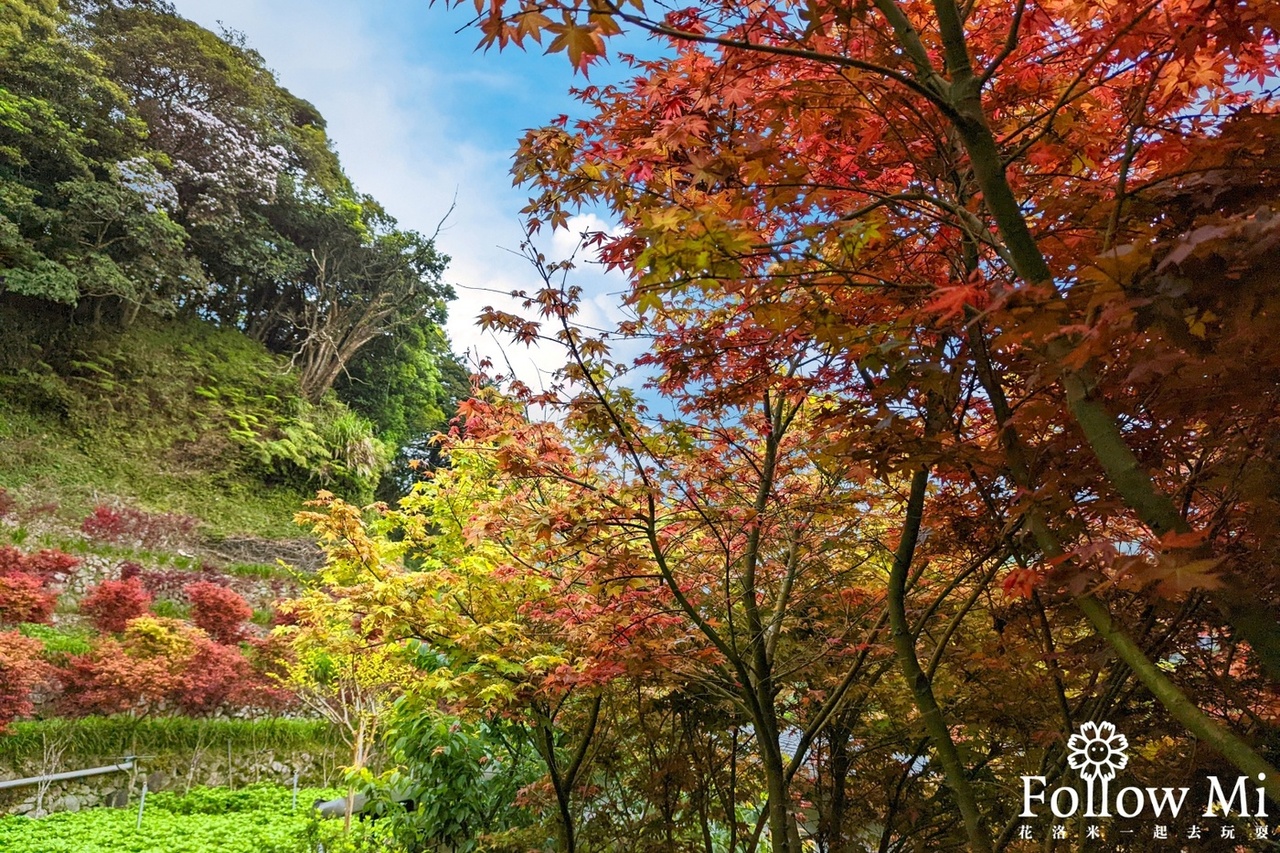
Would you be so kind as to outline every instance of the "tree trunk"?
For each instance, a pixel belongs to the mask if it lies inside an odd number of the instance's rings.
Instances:
[[[1044,345],[1046,359],[1056,366],[1070,412],[1118,495],[1157,536],[1171,532],[1188,533],[1191,529],[1168,496],[1157,487],[1127,443],[1116,419],[1094,395],[1095,380],[1087,372],[1067,367],[1073,341],[1060,337]],[[995,221],[1018,276],[1028,284],[1053,287],[1052,274],[1010,186],[996,141],[987,123],[976,82],[955,100],[960,117],[956,124],[987,207]],[[1265,604],[1231,581],[1226,588],[1208,593],[1225,618],[1249,643],[1272,679],[1280,679],[1280,624]],[[1053,302],[1062,302],[1062,296],[1054,295]]]
[[[912,477],[905,521],[890,576],[887,599],[891,629],[896,656],[932,743],[963,818],[970,850],[980,853],[991,853],[990,836],[978,806],[972,787],[928,678],[921,668],[916,652],[915,639],[905,614],[905,593],[907,579],[919,534],[929,471],[921,467]]]
[[[761,740],[761,755],[766,777],[766,788],[768,795],[768,821],[770,832],[770,849],[775,853],[801,853],[797,821],[791,807],[789,791],[785,776],[785,764],[775,736],[769,744],[763,731],[756,734]]]
[[[358,725],[353,752],[353,769],[357,770],[362,769],[366,722],[362,714]],[[344,831],[350,831],[354,807],[354,789],[349,785],[347,791],[344,813]]]
[[[821,827],[821,838],[828,853],[844,853],[848,848],[845,832],[847,805],[847,782],[851,765],[849,749],[849,730],[843,722],[828,728],[827,736],[829,745],[831,789]]]

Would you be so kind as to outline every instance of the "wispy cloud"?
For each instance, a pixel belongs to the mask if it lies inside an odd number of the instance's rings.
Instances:
[[[436,242],[452,259],[447,276],[457,287],[458,299],[451,305],[449,331],[456,349],[502,362],[508,358],[521,379],[536,389],[564,357],[549,346],[534,350],[506,343],[500,354],[497,340],[476,328],[475,317],[488,305],[517,313],[518,302],[503,294],[537,287],[536,275],[516,253],[523,238],[518,213],[527,195],[511,185],[508,168],[521,129],[542,124],[571,106],[565,92],[572,79],[566,64],[551,58],[473,53],[474,33],[454,33],[466,18],[415,0],[370,4],[333,0],[176,0],[177,12],[213,29],[220,22],[245,34],[287,88],[319,107],[346,168],[360,189],[378,198],[404,226],[432,234],[453,206]],[[615,323],[621,316],[618,294],[624,286],[585,263],[573,281],[586,291],[583,320],[594,325]],[[577,218],[570,231],[553,237],[545,251],[554,257],[566,256],[578,239],[576,231],[606,226],[598,217]]]

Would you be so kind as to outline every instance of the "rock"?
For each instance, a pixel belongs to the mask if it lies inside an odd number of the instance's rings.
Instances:
[[[78,812],[81,808],[82,804],[80,798],[73,795],[67,795],[57,800],[50,809],[50,812]]]

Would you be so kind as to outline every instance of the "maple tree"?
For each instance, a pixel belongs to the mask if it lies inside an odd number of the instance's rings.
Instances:
[[[180,620],[145,615],[130,620],[121,635],[103,637],[86,653],[69,655],[56,673],[62,689],[56,698],[57,706],[70,715],[126,713],[139,716],[155,713],[211,714],[226,708],[276,708],[280,698],[272,694],[237,648],[219,643],[198,628]]]
[[[48,549],[35,553],[25,554],[15,547],[7,545],[0,547],[0,621],[11,625],[24,622],[43,623],[50,621],[58,598],[58,590],[50,585],[66,577],[80,561],[60,551]]]
[[[0,635],[0,715],[0,734],[16,719],[30,714],[34,708],[31,693],[51,676],[51,668],[40,657],[42,647],[39,641],[26,637],[15,631],[2,631]]]
[[[105,580],[92,589],[79,605],[80,611],[91,618],[96,628],[105,633],[121,633],[126,630],[129,621],[149,612],[152,598],[136,575],[118,580]]]
[[[349,650],[358,657],[369,649],[400,656],[412,672],[394,681],[388,700],[404,693],[427,697],[473,719],[496,713],[513,717],[528,727],[537,753],[546,766],[555,805],[556,828],[566,851],[575,847],[575,793],[584,772],[603,701],[600,689],[615,669],[582,653],[581,638],[564,637],[566,627],[583,620],[573,612],[584,603],[556,571],[541,571],[504,552],[502,543],[476,544],[484,523],[507,510],[502,490],[485,484],[492,465],[458,447],[440,481],[420,488],[396,513],[381,507],[382,518],[370,528],[362,510],[324,493],[317,502],[326,512],[302,513],[298,519],[314,524],[330,554],[322,583],[306,605],[322,618],[359,626],[350,635]],[[575,720],[573,743],[565,744],[562,734],[569,719]],[[546,540],[517,534],[517,540],[536,549]],[[328,655],[331,643],[321,639],[316,651]]]
[[[515,807],[537,813],[562,849],[798,850],[1016,848],[1018,776],[1069,780],[1066,739],[1082,721],[1109,719],[1141,743],[1126,774],[1160,786],[1202,771],[1247,771],[1276,800],[1280,575],[1275,316],[1280,138],[1272,97],[1280,16],[1269,3],[891,0],[790,6],[725,2],[654,11],[641,3],[491,0],[476,7],[485,46],[543,44],[585,71],[628,29],[658,36],[659,56],[629,62],[633,79],[577,91],[585,116],[528,132],[516,160],[516,178],[530,187],[529,228],[564,227],[582,205],[609,211],[622,228],[587,236],[588,249],[628,280],[629,319],[607,335],[579,326],[571,266],[530,255],[539,279],[522,316],[487,311],[488,326],[566,349],[568,364],[543,393],[509,381],[470,400],[432,458],[448,461],[397,509],[352,506],[325,494],[309,514],[330,560],[274,637],[237,650],[249,608],[227,589],[200,583],[189,591],[197,627],[149,617],[136,580],[101,603],[84,607],[113,632],[62,665],[69,711],[203,713],[254,706],[268,672],[348,733],[354,768],[366,764],[399,696],[410,695],[393,737],[435,737],[468,779],[497,752],[439,730],[444,712],[476,730],[495,719],[533,745],[545,775],[520,791]],[[274,344],[310,363],[313,396],[329,385],[382,322],[432,325],[418,302],[442,261],[339,185],[318,205],[258,198],[284,162],[234,161],[208,147],[174,166],[189,196],[217,186],[208,176],[242,165],[224,199],[277,206],[271,230],[296,228],[290,273],[245,280],[214,312],[277,335],[288,317],[308,322]],[[58,568],[28,555],[0,573],[4,622],[50,619]],[[39,649],[13,631],[0,636],[0,665],[8,679],[0,719],[31,713]],[[153,517],[98,507],[83,532],[109,541],[144,543]],[[389,272],[404,279],[405,305],[367,294],[362,281]],[[167,133],[199,137],[218,116],[179,110]],[[109,196],[66,199],[82,221],[111,210]],[[205,232],[206,245],[258,245],[260,233]],[[326,322],[355,318],[349,352]],[[203,40],[148,27],[151,44]],[[614,340],[643,343],[643,356],[628,362]],[[431,764],[435,745],[405,759]]]
[[[252,608],[244,598],[228,587],[209,581],[197,581],[183,586],[183,591],[192,604],[191,621],[220,643],[233,644],[243,638],[243,625],[253,614]]]
[[[377,578],[388,555],[397,549],[364,534],[360,512],[324,491],[310,504],[329,508],[329,512],[308,511],[298,514],[298,522],[311,524],[328,550],[328,560],[315,586],[303,595],[280,606],[287,622],[276,628],[272,636],[284,643],[290,653],[280,661],[279,681],[297,695],[302,704],[337,727],[352,751],[351,771],[360,772],[367,764],[382,723],[415,674],[408,652],[398,637],[383,637],[375,623],[366,619],[360,609],[360,599],[347,585],[360,589],[365,574]],[[344,816],[349,829],[354,809],[354,789],[349,787]]]
[[[666,49],[657,59],[630,59],[632,80],[577,90],[586,115],[528,132],[516,157],[515,177],[530,186],[529,227],[563,227],[580,206],[606,207],[623,227],[587,236],[606,266],[626,274],[634,316],[617,334],[646,338],[653,392],[674,401],[680,416],[643,427],[634,397],[616,390],[606,342],[570,325],[577,294],[548,277],[526,305],[548,323],[492,311],[486,320],[527,342],[545,336],[573,354],[559,394],[527,395],[532,404],[562,407],[572,446],[630,462],[627,480],[656,508],[701,493],[666,467],[665,448],[687,450],[706,423],[765,399],[786,411],[806,394],[819,401],[808,438],[815,470],[855,471],[846,488],[813,501],[844,521],[878,507],[891,534],[882,618],[929,750],[941,766],[972,850],[1007,844],[1015,826],[974,792],[973,768],[994,766],[969,745],[1000,729],[989,721],[957,738],[950,724],[967,715],[952,680],[971,663],[934,636],[1004,646],[1010,623],[1057,707],[1036,709],[1050,767],[1079,714],[1120,713],[1065,665],[1086,624],[1114,655],[1105,680],[1139,682],[1164,715],[1280,796],[1254,724],[1233,722],[1224,706],[1262,720],[1280,667],[1275,538],[1280,505],[1265,473],[1277,462],[1274,363],[1277,123],[1272,96],[1280,15],[1272,4],[1161,0],[1140,4],[872,0],[862,4],[696,4],[668,11],[630,3],[492,2],[475,6],[484,47],[543,41],[585,72],[627,28],[657,36]],[[592,504],[560,495],[546,534],[557,543],[596,534],[601,492]],[[708,640],[722,628],[688,597],[678,573],[658,571],[658,587]],[[777,788],[770,787],[770,838],[775,850],[799,849]],[[699,461],[698,472],[725,466],[750,443],[739,437]],[[725,580],[752,600],[750,544]],[[560,484],[583,479],[540,459],[522,460],[529,473]],[[1249,673],[1250,690],[1226,699],[1219,689],[1232,666]],[[931,604],[916,579],[935,574],[947,594]],[[523,425],[499,432],[516,447],[532,447]],[[651,512],[650,558],[664,553]],[[767,506],[785,495],[771,482],[760,492]],[[773,420],[756,440],[785,441]],[[749,536],[768,537],[754,505]],[[988,655],[978,672],[1009,674]],[[993,621],[987,636],[972,627],[981,612]],[[770,466],[730,477],[740,487]],[[767,715],[753,719],[757,737],[768,734]]]

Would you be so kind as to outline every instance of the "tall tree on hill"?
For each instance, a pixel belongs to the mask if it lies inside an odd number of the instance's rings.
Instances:
[[[306,395],[314,401],[327,392],[366,346],[413,323],[441,324],[449,291],[438,279],[447,261],[424,236],[401,229],[373,199],[356,193],[324,134],[324,121],[314,107],[283,89],[258,55],[234,31],[217,35],[176,15],[166,3],[100,1],[88,5],[89,39],[150,129],[149,142],[168,157],[167,176],[178,192],[178,216],[191,237],[191,248],[215,286],[185,295],[187,305],[207,311],[294,360]]]
[[[316,399],[332,387],[362,349],[381,336],[395,335],[401,327],[426,320],[438,325],[444,321],[444,301],[453,296],[450,288],[439,280],[448,258],[437,253],[432,242],[418,233],[397,229],[395,221],[370,198],[355,200],[341,198],[326,206],[305,202],[296,207],[303,229],[289,236],[310,256],[302,274],[292,286],[293,303],[287,318],[293,340],[290,345],[306,396]]]
[[[315,109],[280,87],[260,56],[230,32],[221,37],[177,15],[166,4],[90,2],[84,11],[84,39],[101,58],[149,129],[148,143],[164,156],[164,170],[177,195],[177,217],[190,235],[189,250],[203,265],[214,287],[189,289],[181,301],[266,342],[279,325],[280,284],[302,273],[307,255],[281,234],[273,206],[282,192],[353,193],[324,133],[324,122]]]
[[[405,393],[439,397],[440,364],[452,363],[441,328],[450,291],[439,279],[447,261],[424,236],[401,228],[374,200],[357,192],[343,171],[316,108],[283,88],[258,54],[234,31],[216,34],[178,16],[163,0],[23,0],[0,9],[0,292],[29,306],[66,305],[76,310],[54,309],[66,316],[130,322],[141,310],[164,314],[181,311],[236,328],[294,362],[307,398],[318,401],[341,378],[345,397],[399,445],[411,443],[444,423],[440,400],[423,400],[427,419],[405,416]],[[394,404],[359,386],[375,377],[395,379]]]
[[[200,271],[185,255],[183,230],[173,219],[176,199],[143,143],[145,128],[117,85],[105,75],[98,58],[65,34],[68,19],[56,3],[16,1],[0,10],[0,210],[0,293],[70,306],[83,302],[97,319],[108,309],[127,322],[141,309],[170,311],[177,282],[202,282]]]

